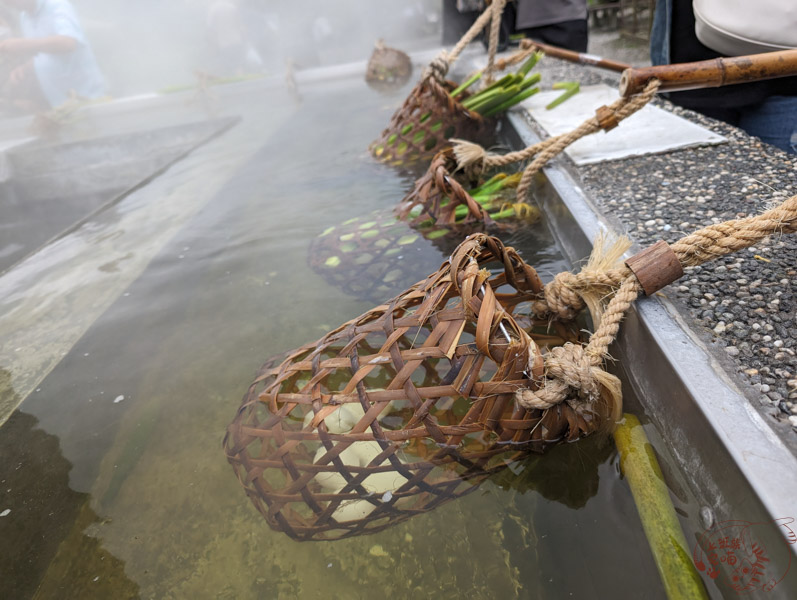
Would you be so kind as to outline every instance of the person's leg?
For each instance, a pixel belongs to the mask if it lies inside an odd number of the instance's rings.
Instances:
[[[748,107],[742,112],[739,126],[751,135],[758,137],[765,142],[775,146],[787,152],[797,154],[797,96],[771,96],[762,103]]]
[[[729,124],[739,127],[742,114],[740,110],[735,108],[715,107],[697,107],[685,106],[685,107],[717,120],[723,121]],[[678,103],[673,100],[676,104]]]
[[[588,43],[588,23],[586,19],[579,19],[537,27],[523,29],[516,33],[523,33],[527,37],[540,42],[579,52],[586,52]]]

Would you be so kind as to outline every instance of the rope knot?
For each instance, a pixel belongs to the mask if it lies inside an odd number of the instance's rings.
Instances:
[[[535,304],[535,310],[540,316],[551,315],[562,321],[573,321],[586,304],[579,293],[575,290],[577,279],[573,273],[567,272],[559,272],[552,281],[545,286],[544,292],[545,302]]]
[[[449,69],[449,60],[448,55],[445,51],[441,51],[441,53],[433,59],[427,67],[424,73],[424,78],[428,78],[432,77],[441,83],[444,81]]]
[[[581,345],[568,343],[549,351],[545,358],[546,379],[538,390],[523,389],[516,392],[516,401],[524,408],[546,410],[565,401],[575,410],[580,411],[592,405],[600,396],[600,368],[598,360]]]
[[[594,370],[598,368],[595,363],[595,357],[588,352],[584,346],[567,342],[565,345],[553,348],[548,354],[545,361],[548,376],[562,380],[567,386],[577,391],[580,399],[590,402],[594,401],[599,396],[599,387]]]

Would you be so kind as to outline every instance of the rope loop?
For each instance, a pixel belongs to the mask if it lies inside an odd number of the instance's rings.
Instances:
[[[560,272],[544,288],[544,299],[534,303],[532,307],[533,312],[540,318],[551,317],[560,321],[573,321],[585,306],[584,301],[577,289],[578,277],[570,272]]]
[[[608,349],[617,336],[621,322],[630,307],[643,290],[642,284],[627,265],[621,268],[611,266],[613,260],[597,261],[592,258],[580,274],[560,273],[544,288],[543,299],[535,302],[532,308],[537,316],[551,315],[561,319],[572,319],[585,304],[590,308],[596,328],[585,346],[570,343],[551,349],[544,358],[545,376],[537,390],[525,389],[516,391],[516,400],[522,408],[546,410],[566,401],[575,411],[584,414],[594,402],[605,395],[618,407],[621,400],[620,381],[601,367],[609,356]],[[749,246],[774,233],[797,233],[797,196],[793,196],[780,204],[758,215],[708,226],[682,238],[670,246],[682,267],[699,265],[707,261]],[[593,296],[597,293],[602,295],[600,303],[595,305]],[[609,298],[604,310],[600,305]],[[593,257],[601,253],[593,251]]]
[[[595,370],[599,361],[592,355],[587,352],[584,346],[567,342],[565,345],[553,348],[548,354],[545,360],[548,376],[562,380],[569,388],[576,390],[578,398],[594,401],[598,396],[599,387],[595,375]]]
[[[449,69],[449,57],[446,51],[442,50],[428,65],[424,73],[424,79],[428,79],[432,78],[441,83],[444,82]]]
[[[600,398],[601,375],[603,371],[600,366],[600,361],[586,351],[585,347],[577,344],[567,343],[565,345],[551,349],[545,357],[544,361],[546,377],[538,390],[523,389],[516,392],[516,400],[521,407],[530,410],[536,409],[547,410],[565,401],[577,412],[582,412]]]

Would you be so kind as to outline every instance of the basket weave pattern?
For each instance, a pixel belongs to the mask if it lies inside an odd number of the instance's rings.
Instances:
[[[514,392],[521,388],[535,388],[544,373],[540,349],[514,317],[517,308],[539,297],[543,287],[535,270],[497,239],[479,233],[464,241],[438,271],[388,302],[339,327],[316,342],[299,347],[277,366],[265,365],[251,386],[224,439],[225,452],[247,494],[271,527],[300,540],[334,539],[374,532],[472,491],[478,482],[528,451],[541,451],[550,444],[578,438],[596,429],[596,420],[564,403],[546,411],[523,409],[514,403]]]
[[[445,257],[449,256],[461,240],[461,228],[457,228],[457,235],[453,235],[449,230],[432,227],[410,229],[407,224],[397,219],[392,209],[387,207],[362,216],[353,218],[337,226],[329,228],[311,242],[308,254],[308,265],[330,284],[355,297],[377,303],[402,292],[419,279],[418,272],[428,272],[435,269]]]
[[[415,86],[402,105],[393,115],[389,124],[378,139],[369,146],[369,150],[374,157],[383,162],[394,165],[404,165],[431,158],[439,151],[448,146],[449,138],[460,138],[482,143],[488,143],[492,128],[489,121],[476,112],[468,110],[450,96],[450,92],[456,88],[454,82],[447,81],[440,83],[433,77],[426,77]],[[461,98],[467,97],[467,91]]]
[[[396,215],[401,220],[407,220],[412,227],[432,220],[435,226],[445,227],[461,224],[481,223],[488,224],[494,223],[484,208],[472,198],[458,180],[463,174],[453,175],[456,169],[456,162],[452,149],[446,149],[435,155],[426,173],[417,179],[413,189],[396,208]],[[467,215],[457,223],[456,209],[460,206],[467,206]]]

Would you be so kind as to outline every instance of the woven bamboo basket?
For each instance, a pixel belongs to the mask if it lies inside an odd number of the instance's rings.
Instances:
[[[271,527],[299,540],[328,540],[375,532],[472,491],[480,481],[531,451],[539,452],[556,443],[575,440],[600,428],[604,419],[596,405],[572,407],[566,402],[547,410],[525,410],[515,403],[515,391],[535,388],[543,375],[543,357],[536,339],[546,343],[547,324],[533,321],[530,305],[544,289],[535,270],[496,238],[480,234],[469,237],[439,270],[390,301],[341,326],[319,340],[292,351],[279,365],[267,364],[256,377],[224,439],[225,452],[248,496]]]
[[[329,228],[311,241],[308,253],[308,263],[312,270],[330,284],[357,298],[377,303],[400,293],[427,273],[437,268],[444,258],[450,255],[464,236],[459,230],[455,233],[446,228],[428,227],[412,229],[405,223],[398,220],[389,207],[359,217],[355,217],[335,226]]]
[[[395,166],[406,165],[431,158],[439,151],[449,145],[448,139],[457,138],[477,142],[483,145],[491,143],[494,132],[494,123],[492,119],[486,119],[474,111],[468,110],[449,95],[457,86],[451,81],[440,82],[433,77],[425,77],[412,90],[402,105],[394,114],[380,137],[369,146],[369,151],[378,160]],[[464,100],[467,96],[467,92],[460,98]]]
[[[365,80],[369,87],[381,92],[390,92],[399,88],[408,82],[413,70],[411,58],[404,52],[397,49],[385,46],[383,40],[378,40],[366,68]]]
[[[466,178],[461,174],[444,175],[448,162],[436,170],[437,176],[432,176],[439,154],[428,173],[417,182],[415,188],[394,210],[384,209],[350,219],[336,226],[329,227],[311,242],[308,257],[309,266],[330,284],[357,298],[378,302],[400,293],[420,278],[421,274],[434,270],[443,258],[449,256],[465,237],[476,233],[511,234],[521,227],[539,221],[540,213],[534,206],[514,204],[514,189],[510,187],[490,196],[489,202],[478,203],[457,180]],[[485,184],[476,178],[472,185]],[[470,207],[479,212],[475,215],[468,211]],[[499,220],[492,220],[490,210]],[[442,189],[436,186],[441,181]]]
[[[511,231],[522,225],[538,221],[541,215],[538,209],[530,204],[517,202],[515,191],[520,174],[506,177],[515,180],[514,185],[489,196],[489,203],[479,202],[473,197],[485,183],[483,177],[472,177],[462,170],[458,170],[453,150],[449,148],[441,151],[435,156],[425,174],[416,180],[414,187],[395,209],[397,217],[408,222],[412,227],[427,226],[444,227],[469,226],[479,222],[491,226],[496,231]],[[470,193],[465,187],[471,188]]]

